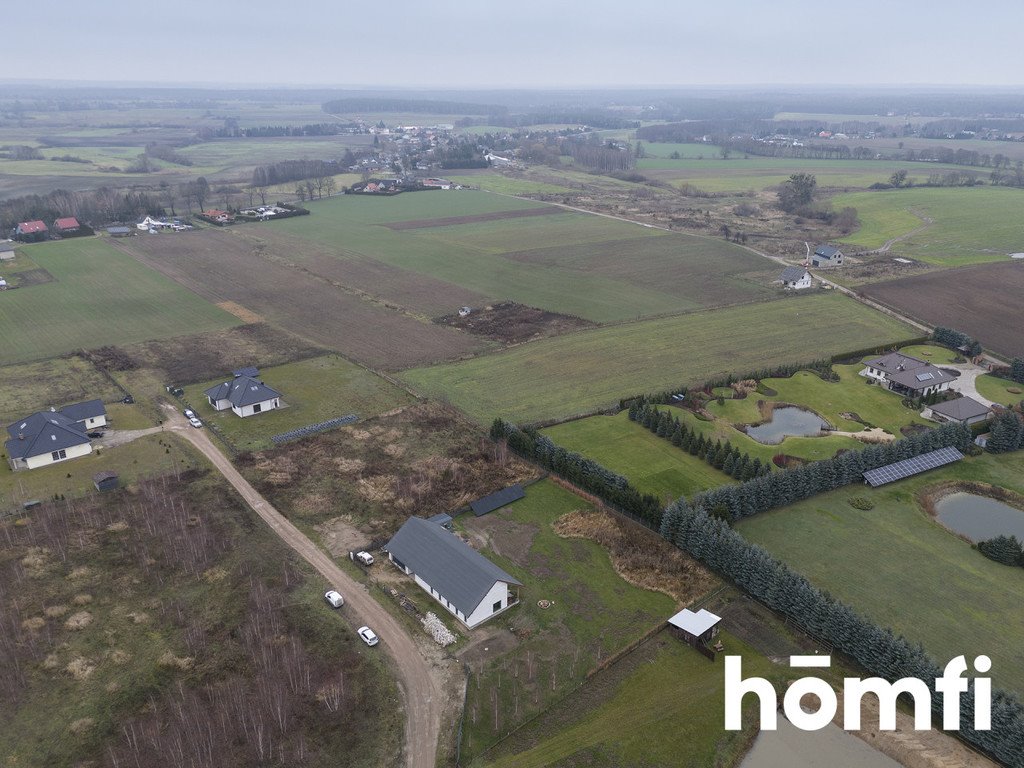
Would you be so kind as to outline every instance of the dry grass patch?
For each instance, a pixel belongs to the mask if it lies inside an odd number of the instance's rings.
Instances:
[[[93,623],[93,615],[87,611],[79,611],[68,618],[65,622],[64,627],[72,631],[79,631],[83,630]]]
[[[69,609],[69,607],[65,605],[59,604],[57,605],[49,606],[44,609],[44,615],[49,618],[59,618],[65,615]]]
[[[26,630],[32,632],[36,632],[43,628],[46,624],[45,618],[38,616],[27,618],[21,622],[21,627]]]
[[[75,720],[70,724],[69,729],[73,735],[81,735],[87,732],[94,726],[95,722],[93,718],[86,717]]]
[[[80,681],[84,680],[91,676],[96,670],[96,665],[84,657],[77,657],[69,662],[65,669],[75,680]]]
[[[82,593],[75,596],[72,601],[74,605],[78,606],[82,606],[90,604],[93,600],[93,596],[87,593]]]

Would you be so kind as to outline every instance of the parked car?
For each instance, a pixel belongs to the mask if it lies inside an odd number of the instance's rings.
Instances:
[[[183,412],[186,418],[190,419],[195,418],[196,418],[196,416],[195,412],[190,409],[185,409]]]
[[[344,598],[339,592],[332,590],[325,593],[325,599],[330,606],[334,608],[338,608],[344,605]]]
[[[358,629],[357,632],[363,641],[369,646],[374,646],[379,643],[379,639],[375,633],[367,626],[363,626]]]
[[[189,419],[189,423],[196,428],[201,428],[203,425],[201,421],[197,418],[193,416]]]
[[[87,437],[91,439],[98,439],[104,436],[104,431],[93,431],[88,433],[87,432]]]
[[[370,566],[374,563],[374,559],[372,555],[365,551],[357,552],[355,556],[357,560],[366,566]]]

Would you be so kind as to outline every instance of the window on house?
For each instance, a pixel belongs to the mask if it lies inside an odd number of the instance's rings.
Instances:
[[[255,404],[253,407],[253,413],[257,413],[261,412],[261,404]]]
[[[502,603],[499,599],[499,601],[495,602],[492,607],[492,612],[497,612],[501,609],[502,605]]]
[[[51,456],[54,461],[62,460],[66,458],[66,450],[62,449],[57,451],[52,452]]]

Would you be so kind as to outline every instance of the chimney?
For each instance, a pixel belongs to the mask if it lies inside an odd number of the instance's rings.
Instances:
[[[19,433],[18,435],[18,439],[20,440],[24,440],[25,438],[24,433]]]

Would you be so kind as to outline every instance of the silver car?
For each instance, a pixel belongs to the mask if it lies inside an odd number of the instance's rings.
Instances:
[[[378,636],[367,626],[363,626],[358,629],[357,632],[361,638],[367,645],[372,647],[378,644],[379,640]]]

